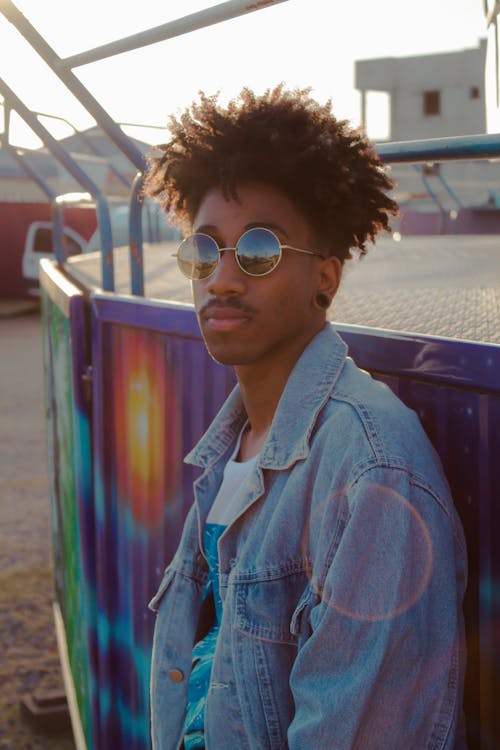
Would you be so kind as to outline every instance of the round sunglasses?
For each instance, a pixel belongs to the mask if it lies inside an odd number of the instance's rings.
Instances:
[[[196,233],[184,239],[180,245],[176,254],[179,268],[186,277],[192,280],[206,279],[213,274],[221,258],[221,253],[230,250],[235,252],[236,261],[243,272],[251,276],[264,276],[272,272],[278,265],[281,259],[283,250],[287,249],[306,254],[323,256],[319,252],[301,249],[285,244],[281,244],[279,238],[270,230],[266,228],[255,227],[248,230],[239,238],[235,247],[226,247],[220,248],[214,238],[204,233]]]

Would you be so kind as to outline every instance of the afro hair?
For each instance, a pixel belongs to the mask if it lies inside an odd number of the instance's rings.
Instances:
[[[224,107],[218,102],[218,95],[210,97],[201,92],[199,102],[194,103],[177,120],[173,115],[168,122],[172,140],[158,147],[161,155],[150,159],[150,168],[145,185],[145,193],[159,200],[171,223],[187,232],[207,191],[217,186],[228,199],[238,199],[237,185],[250,182],[260,182],[270,185],[284,193],[308,220],[319,246],[326,254],[335,255],[342,261],[351,257],[351,249],[357,249],[361,255],[366,254],[366,241],[373,241],[381,229],[390,231],[389,216],[397,214],[397,205],[386,193],[394,186],[375,151],[362,132],[335,118],[331,110],[331,101],[322,106],[310,97],[310,89],[287,90],[282,84],[259,95],[246,88]]]

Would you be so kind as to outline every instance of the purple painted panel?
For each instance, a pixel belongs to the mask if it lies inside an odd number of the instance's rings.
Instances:
[[[351,355],[359,365],[387,383],[408,406],[416,411],[441,458],[467,537],[469,564],[469,581],[465,604],[468,656],[465,702],[470,749],[495,750],[500,746],[500,725],[496,703],[500,688],[500,552],[497,541],[500,537],[500,465],[497,458],[500,454],[500,346],[402,335],[347,326],[336,326],[339,332],[348,344]]]
[[[148,687],[153,617],[146,606],[174,552],[192,496],[193,468],[182,464],[182,459],[207,427],[235,381],[232,371],[216,364],[207,356],[192,307],[102,294],[91,298],[92,350],[92,460],[83,461],[78,474],[92,475],[93,487],[84,493],[91,501],[79,505],[78,540],[82,547],[82,587],[87,593],[84,630],[90,648],[89,659],[92,694],[91,712],[93,746],[96,750],[129,748],[143,750],[150,748]],[[500,453],[500,347],[338,326],[356,362],[384,381],[418,413],[443,462],[467,535],[470,564],[470,580],[466,604],[469,658],[466,692],[466,706],[470,749],[492,750],[500,745],[500,735],[494,700],[500,688],[499,648],[493,636],[500,626],[500,556],[494,543],[500,532],[496,487],[500,484],[499,469],[494,460]],[[74,326],[74,371],[83,372],[84,325]],[[85,412],[87,394],[80,378],[74,380],[74,401],[78,411]],[[77,430],[78,440],[85,441],[85,433]]]
[[[92,628],[97,658],[95,675],[100,697],[96,719],[99,750],[112,747],[116,750],[149,747],[149,664],[154,617],[146,607],[157,587],[165,566],[174,554],[186,514],[192,502],[192,484],[197,471],[182,462],[183,457],[206,429],[234,382],[233,372],[216,364],[207,356],[192,309],[142,300],[133,303],[113,296],[97,295],[92,302],[93,406],[96,586],[97,618]]]

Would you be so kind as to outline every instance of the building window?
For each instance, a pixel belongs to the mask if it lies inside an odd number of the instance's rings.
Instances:
[[[441,112],[441,102],[440,91],[425,91],[423,95],[423,110],[425,116],[439,115]]]
[[[471,86],[473,87],[470,87],[469,92],[470,99],[479,99],[480,97],[480,91],[479,87],[475,86]]]

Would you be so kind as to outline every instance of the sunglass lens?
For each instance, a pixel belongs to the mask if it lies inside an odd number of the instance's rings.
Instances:
[[[261,228],[253,228],[244,233],[238,242],[237,249],[237,257],[240,267],[247,273],[254,276],[266,275],[278,264],[280,257],[280,244],[278,239],[274,233],[267,229]]]
[[[206,278],[212,274],[217,265],[219,257],[218,247],[214,239],[208,235],[199,233],[186,238],[179,247],[177,255],[178,265],[182,273],[188,278],[193,280]]]

